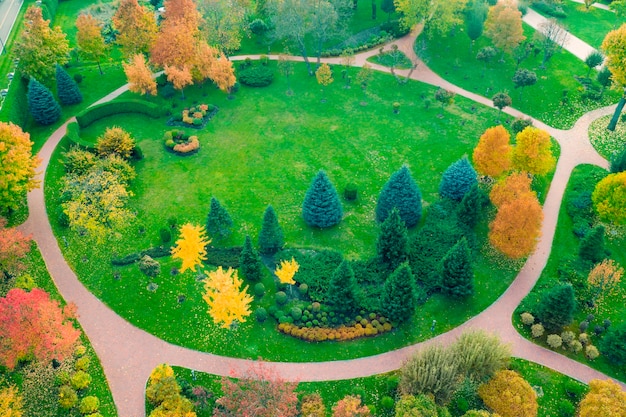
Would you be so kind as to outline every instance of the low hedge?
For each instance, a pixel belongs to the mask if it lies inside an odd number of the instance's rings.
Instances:
[[[156,104],[140,100],[117,100],[90,107],[79,113],[76,117],[79,126],[83,128],[88,126],[96,121],[108,116],[125,113],[138,113],[143,114],[152,118],[160,118],[163,114],[163,109]]]
[[[77,122],[72,122],[67,124],[66,133],[63,139],[68,139],[74,144],[90,149],[95,149],[95,143],[88,141],[82,139],[80,135],[80,128]]]
[[[207,251],[205,263],[216,266],[222,266],[225,268],[231,267],[232,268],[239,268],[239,259],[243,248],[241,246],[229,247],[215,247],[207,246],[206,249]]]
[[[238,78],[241,83],[248,86],[255,87],[262,87],[267,86],[271,84],[274,78],[274,71],[270,68],[266,66],[262,65],[253,65],[239,71]]]
[[[153,247],[140,252],[130,254],[126,256],[122,257],[113,257],[111,261],[112,265],[119,266],[129,265],[134,263],[140,260],[144,256],[149,256],[152,258],[158,258],[168,256],[171,254],[171,247],[167,246],[156,246],[158,247]]]

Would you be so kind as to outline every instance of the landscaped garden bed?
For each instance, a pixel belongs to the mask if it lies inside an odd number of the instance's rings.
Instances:
[[[184,109],[179,113],[171,117],[167,122],[167,126],[175,126],[192,128],[196,129],[200,129],[204,128],[210,119],[218,112],[218,108],[211,104],[201,104],[189,107]]]

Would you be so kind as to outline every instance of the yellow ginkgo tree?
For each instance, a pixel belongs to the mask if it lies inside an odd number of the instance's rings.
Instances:
[[[276,268],[275,273],[279,280],[281,284],[291,284],[291,285],[295,284],[295,280],[293,278],[295,274],[299,269],[299,265],[292,256],[292,258],[290,261],[285,260],[281,261],[280,267]]]
[[[208,303],[208,313],[216,324],[220,324],[224,328],[230,328],[234,321],[245,322],[247,317],[251,314],[250,305],[254,299],[247,293],[248,285],[241,289],[243,282],[238,276],[236,271],[231,268],[225,271],[221,267],[214,271],[207,272],[207,279],[205,283],[205,293],[202,298]]]
[[[182,265],[180,271],[182,273],[189,269],[195,272],[196,266],[201,264],[206,258],[206,246],[211,240],[206,237],[204,227],[186,223],[180,227],[180,238],[176,241],[176,245],[172,250],[172,257],[182,259]]]

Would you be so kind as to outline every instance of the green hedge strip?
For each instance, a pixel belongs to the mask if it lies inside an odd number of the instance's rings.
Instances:
[[[119,100],[105,103],[94,106],[88,108],[79,113],[76,117],[79,126],[83,128],[88,126],[96,121],[109,116],[124,113],[138,113],[146,115],[153,118],[160,118],[163,114],[163,110],[156,104],[140,100]]]

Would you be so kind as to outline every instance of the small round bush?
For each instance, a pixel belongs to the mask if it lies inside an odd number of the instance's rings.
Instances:
[[[265,287],[263,283],[259,282],[254,285],[254,295],[260,298],[261,296],[262,298],[265,293]]]
[[[301,295],[303,296],[307,294],[308,292],[308,285],[303,283],[299,285],[298,290],[300,294]]]
[[[79,410],[80,414],[91,414],[97,412],[100,404],[98,398],[94,396],[87,396],[80,401]]]
[[[171,231],[166,228],[160,228],[159,233],[161,241],[164,244],[169,243],[171,240]]]
[[[394,408],[395,404],[395,403],[394,399],[388,396],[384,396],[381,400],[381,405],[384,409],[388,410],[392,410]]]
[[[290,313],[291,317],[295,320],[299,320],[302,316],[302,310],[298,307],[293,307],[290,311]]]
[[[261,323],[267,320],[268,316],[268,313],[265,308],[261,307],[260,307],[255,310],[255,317],[257,321]]]
[[[145,254],[140,260],[138,264],[140,271],[146,275],[150,277],[154,277],[158,276],[161,272],[161,268],[159,262],[155,260],[151,257]]]
[[[73,78],[76,83],[79,84],[83,81],[83,75],[79,73],[77,73],[73,75]]]
[[[262,65],[260,66],[252,66],[248,67],[243,70],[239,71],[238,79],[242,84],[253,87],[264,87],[270,85],[273,81],[274,76],[274,72],[271,68],[267,66]]]
[[[588,345],[585,349],[585,353],[588,359],[592,360],[596,359],[599,355],[599,351],[598,350],[595,346],[591,345]]]
[[[572,351],[572,352],[577,353],[581,352],[583,347],[582,348],[582,343],[577,340],[573,340],[569,345],[569,346]]]
[[[24,290],[29,291],[36,287],[36,283],[32,276],[29,274],[25,273],[20,275],[16,278],[14,285],[16,288],[20,288]]]
[[[575,411],[576,411],[575,407],[569,400],[565,399],[561,399],[557,404],[557,413],[559,417],[572,417],[575,415]]]
[[[536,324],[532,325],[531,328],[532,337],[534,338],[538,338],[544,335],[545,330],[543,325],[539,323]]]
[[[319,312],[321,308],[321,304],[318,302],[313,302],[311,305],[312,311],[315,312]]]
[[[55,384],[58,386],[69,385],[71,379],[69,373],[66,371],[60,371],[57,375],[55,379]]]
[[[561,336],[563,343],[567,345],[568,347],[575,339],[575,334],[571,331],[563,331],[561,335]]]
[[[554,334],[552,334],[547,336],[547,343],[551,348],[556,349],[562,346],[563,342],[561,336]]]
[[[77,358],[75,365],[75,369],[78,371],[87,371],[89,367],[90,363],[90,359],[84,356],[78,359]]]
[[[58,402],[60,407],[67,410],[75,406],[78,401],[78,397],[76,391],[71,387],[67,385],[62,385],[59,390]]]
[[[533,315],[527,312],[521,314],[521,320],[523,324],[529,326],[533,324],[535,319]]]
[[[92,380],[92,376],[83,371],[77,371],[71,378],[71,385],[75,390],[79,390],[87,388],[90,384]]]
[[[600,325],[596,325],[594,328],[594,334],[598,336],[604,332],[604,327]]]
[[[286,304],[287,300],[287,296],[285,292],[281,291],[278,291],[275,295],[275,299],[277,304],[282,306],[282,305]]]
[[[356,185],[352,183],[348,183],[350,184],[347,184],[344,190],[344,198],[348,201],[353,201],[357,199],[358,189]]]
[[[586,333],[580,333],[578,337],[578,339],[583,345],[588,344],[589,340],[588,334]]]

